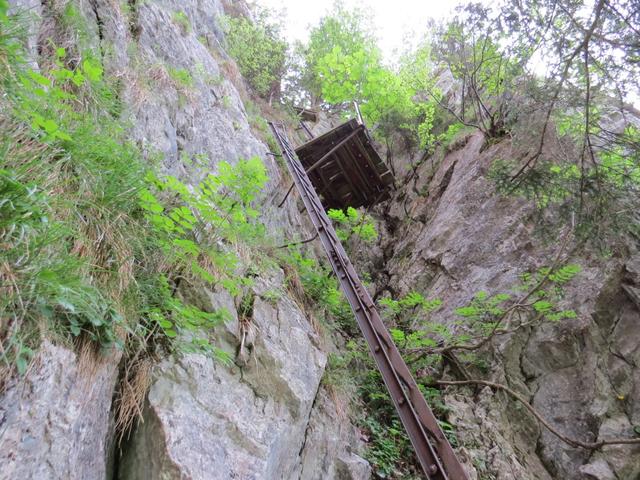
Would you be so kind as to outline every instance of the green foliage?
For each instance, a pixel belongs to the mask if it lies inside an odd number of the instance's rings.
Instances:
[[[370,30],[366,17],[357,10],[350,11],[337,4],[333,13],[322,18],[317,26],[311,30],[309,43],[303,50],[304,66],[309,72],[300,76],[299,83],[310,91],[312,97],[321,97],[324,102],[340,109],[350,110],[352,101],[358,101],[364,119],[378,136],[388,140],[397,132],[404,132],[410,141],[418,144],[420,148],[428,148],[435,140],[431,132],[436,111],[434,100],[426,95],[426,87],[434,91],[429,48],[423,45],[414,52],[403,57],[398,72],[384,65],[380,51]]]
[[[211,312],[206,312],[192,305],[186,304],[172,293],[168,280],[163,276],[159,276],[153,286],[154,290],[150,303],[144,312],[149,324],[147,328],[152,331],[159,327],[169,343],[171,351],[182,353],[199,353],[211,356],[225,363],[230,363],[231,359],[227,353],[211,344],[210,331],[222,322],[227,321],[232,317],[226,309],[221,309]]]
[[[218,174],[209,174],[203,182],[192,190],[172,176],[161,178],[148,174],[149,187],[140,191],[140,204],[157,233],[165,255],[181,266],[193,276],[214,285],[219,283],[233,295],[240,294],[241,286],[249,280],[237,276],[238,258],[228,249],[228,244],[237,242],[254,243],[264,237],[264,227],[257,222],[258,212],[253,206],[267,179],[265,166],[258,157],[248,160],[241,160],[234,166],[226,162],[218,163]],[[164,203],[158,198],[162,192],[167,199]]]
[[[393,418],[390,424],[385,424],[375,417],[371,416],[362,419],[361,426],[365,428],[370,436],[369,441],[369,446],[366,451],[366,458],[374,466],[376,474],[379,478],[398,478],[397,476],[400,472],[407,473],[402,464],[412,457],[411,453],[411,449],[409,445],[401,423],[398,418]]]
[[[336,226],[336,233],[341,241],[347,242],[353,235],[367,243],[372,243],[376,241],[378,237],[373,218],[367,214],[362,215],[357,210],[352,207],[347,207],[346,211],[337,209],[331,209],[326,213]]]
[[[267,180],[265,165],[258,157],[240,161],[235,165],[220,161],[217,173],[208,175],[204,181],[192,188],[170,176],[161,178],[149,173],[147,177],[147,187],[140,191],[139,202],[155,238],[157,247],[161,249],[164,259],[181,278],[190,278],[194,281],[223,288],[234,296],[241,294],[243,287],[252,285],[251,277],[240,274],[240,262],[235,248],[239,244],[255,245],[264,239],[264,227],[257,221],[258,211],[253,207]],[[229,318],[229,313],[222,309],[212,312],[206,312],[185,303],[171,293],[168,280],[162,276],[156,282],[155,295],[147,314],[151,322],[160,326],[162,332],[171,342],[171,349],[180,352],[194,352],[212,355],[225,363],[230,360],[227,354],[213,346],[210,340],[210,330]]]
[[[480,130],[489,138],[497,138],[502,136],[511,128],[513,121],[512,95],[515,91],[525,72],[525,68],[532,51],[516,42],[507,42],[498,22],[490,18],[487,7],[471,4],[460,8],[459,14],[439,31],[434,42],[436,54],[448,68],[454,79],[466,86],[463,96],[460,115],[456,117],[463,123],[474,126]]]
[[[187,15],[182,11],[177,11],[172,15],[172,19],[175,24],[179,26],[183,34],[188,34],[192,32],[192,26],[190,21]]]
[[[2,114],[3,125],[11,126],[0,139],[0,155],[5,168],[0,175],[0,188],[2,192],[0,229],[3,239],[0,312],[2,328],[0,339],[15,350],[3,348],[3,359],[10,363],[12,354],[19,371],[24,371],[25,353],[35,346],[36,330],[44,326],[66,338],[84,336],[107,348],[117,342],[116,330],[122,323],[122,316],[117,312],[112,283],[116,274],[110,265],[123,253],[118,241],[111,234],[112,227],[127,230],[133,223],[121,212],[128,212],[135,203],[136,190],[142,175],[142,166],[131,146],[122,140],[122,129],[109,113],[117,110],[111,91],[104,79],[101,64],[90,56],[78,60],[74,69],[66,65],[67,51],[57,47],[50,71],[39,73],[28,68],[20,56],[24,53],[9,38],[3,38],[0,47],[10,52],[12,64],[1,64],[7,102]],[[11,32],[11,26],[20,19],[0,14],[0,22]],[[91,241],[91,237],[97,227],[97,222],[102,222],[102,241]]]
[[[618,243],[621,234],[638,234],[638,166],[640,162],[640,145],[637,128],[633,127],[627,112],[637,94],[638,44],[630,39],[637,37],[639,19],[627,20],[627,11],[635,11],[630,2],[618,4],[577,2],[568,8],[558,8],[555,0],[525,0],[516,6],[497,3],[486,5],[470,3],[459,9],[457,17],[438,35],[437,52],[447,63],[453,75],[463,83],[465,92],[458,112],[449,112],[466,123],[477,127],[491,139],[510,132],[515,158],[495,165],[494,174],[501,192],[530,198],[537,204],[539,223],[549,230],[557,230],[559,224],[571,223],[582,240],[588,240],[609,252],[612,243]],[[529,70],[541,60],[547,66],[544,70]]]
[[[518,318],[510,327],[515,332],[521,325],[544,320],[555,322],[565,319],[577,318],[574,310],[558,308],[557,304],[563,297],[563,286],[574,278],[581,270],[580,265],[570,264],[553,269],[544,267],[532,273],[524,273],[521,277],[521,283],[512,287],[511,292],[502,292],[494,295],[490,295],[483,291],[478,292],[467,305],[457,308],[454,312],[464,320],[458,323],[464,333],[455,337],[452,343],[457,344],[468,342],[472,338],[478,339],[495,334],[496,330],[505,328],[504,319],[506,314],[512,311],[517,314]],[[516,298],[516,294],[527,293],[527,303],[521,305]]]
[[[300,251],[290,248],[283,260],[295,269],[310,304],[325,315],[328,323],[333,321],[337,327],[349,333],[355,333],[354,319],[349,304],[339,289],[338,284],[330,269],[320,264],[312,258],[304,256]]]
[[[351,376],[348,369],[350,359],[348,355],[338,355],[334,353],[329,353],[327,357],[327,362],[322,380],[323,385],[330,388],[335,392],[337,392],[349,395],[353,386]]]
[[[279,84],[285,70],[287,45],[281,34],[281,27],[269,19],[269,13],[265,10],[257,11],[257,17],[255,23],[243,17],[237,18],[226,18],[226,37],[229,47],[229,53],[236,61],[243,76],[251,85],[259,96],[266,97],[279,91]]]
[[[441,306],[442,301],[438,299],[430,300],[426,299],[423,295],[414,291],[409,293],[399,300],[388,298],[381,299],[379,303],[385,308],[385,312],[395,315],[401,315],[411,311],[422,310],[426,313],[434,311]]]
[[[433,131],[437,118],[438,104],[443,96],[435,84],[436,80],[432,58],[431,46],[427,41],[423,41],[416,49],[407,53],[401,58],[399,74],[402,82],[412,93],[413,112],[412,121],[408,124],[402,125],[402,127],[411,131],[421,149],[431,149],[436,141]]]
[[[360,337],[347,343],[347,352],[340,360],[338,370],[330,375],[340,385],[347,384],[347,388],[355,387],[357,395],[355,402],[356,419],[367,438],[367,446],[364,456],[370,461],[378,478],[406,478],[419,477],[416,460],[409,440],[404,431],[399,418],[380,375],[370,354],[367,344]]]
[[[577,317],[575,311],[562,309],[557,306],[563,295],[562,288],[581,271],[579,265],[570,264],[551,269],[547,267],[521,275],[521,281],[506,292],[491,294],[483,291],[477,292],[469,303],[453,310],[460,320],[446,324],[430,321],[430,314],[439,309],[443,303],[437,299],[430,300],[418,292],[412,292],[399,299],[386,298],[379,301],[392,337],[406,361],[423,394],[436,414],[442,417],[448,410],[439,391],[431,386],[433,378],[441,374],[443,352],[450,348],[454,354],[456,346],[471,346],[480,344],[497,333],[515,332],[523,326],[544,320],[554,322]],[[343,360],[358,390],[365,409],[360,424],[370,436],[367,455],[378,475],[384,478],[388,476],[398,477],[412,475],[411,451],[408,439],[401,428],[390,399],[363,340],[351,340],[348,345],[348,357]],[[481,352],[472,351],[468,354],[458,354],[457,359],[464,364],[466,369],[484,372],[487,364]],[[443,420],[438,422],[453,446],[457,445],[455,427]],[[511,312],[516,317],[506,322],[505,316]]]
[[[403,83],[398,75],[382,65],[380,54],[377,49],[360,48],[351,53],[346,53],[340,46],[337,46],[318,61],[317,69],[322,88],[322,96],[325,102],[338,105],[343,104],[348,105],[355,100],[360,104],[361,113],[368,124],[375,127],[381,136],[387,137],[412,120],[415,112],[415,106],[412,100],[414,92]]]
[[[278,301],[282,298],[284,294],[281,290],[277,289],[271,289],[264,291],[260,296],[262,299],[273,305],[276,305]]]
[[[389,298],[382,299],[378,302],[383,308],[383,316],[390,324],[390,332],[394,341],[401,350],[412,349],[429,348],[437,346],[439,342],[450,342],[453,336],[448,326],[430,321],[430,313],[438,310],[443,302],[439,299],[429,300],[421,294],[414,291],[397,300]],[[424,371],[434,365],[439,358],[425,358],[411,363],[411,369]]]
[[[365,456],[373,465],[376,475],[381,478],[410,478],[419,476],[413,451],[382,380],[364,340],[358,336],[347,344],[347,352],[341,360],[342,370],[342,378],[346,377],[356,386],[358,397],[357,411],[361,413],[358,422],[368,437],[368,444]],[[391,322],[390,332],[395,342],[402,351],[418,348],[436,346],[439,326],[429,321],[429,314],[441,307],[441,301],[436,299],[431,300],[416,292],[412,292],[398,300],[384,299],[379,302],[384,307],[383,314],[387,323]],[[427,377],[424,372],[431,372],[439,359],[429,356],[419,360],[409,361],[409,365],[422,390],[437,413],[442,414],[445,408],[438,391],[426,386]]]
[[[553,227],[550,222],[560,223],[570,221],[576,224],[578,234],[583,238],[590,238],[604,244],[620,232],[637,232],[636,212],[639,198],[637,193],[640,188],[640,158],[633,144],[640,137],[640,133],[636,127],[628,125],[620,138],[620,143],[599,150],[593,160],[584,165],[578,162],[541,159],[516,182],[512,179],[515,161],[494,160],[489,173],[500,193],[507,195],[517,195],[533,201],[541,212],[551,207],[558,213],[552,217],[540,215],[542,225]],[[560,120],[558,132],[575,144],[584,128],[579,115],[573,116],[565,115]],[[617,215],[609,215],[614,209]],[[594,130],[593,135],[602,134]]]
[[[446,131],[440,135],[439,140],[446,150],[451,150],[461,137],[468,133],[471,129],[460,122],[456,122],[448,126]]]
[[[191,74],[188,70],[181,68],[176,68],[169,66],[167,68],[167,72],[172,80],[175,84],[176,88],[187,91],[193,89],[194,85],[194,80]]]
[[[134,351],[156,351],[159,346],[178,353],[199,352],[226,359],[213,345],[210,330],[228,316],[223,310],[208,313],[181,298],[180,280],[218,284],[234,293],[251,282],[236,271],[238,243],[255,243],[264,233],[252,204],[266,181],[265,167],[256,159],[239,162],[235,167],[222,162],[218,171],[192,190],[173,177],[160,178],[148,171],[148,165],[137,148],[127,140],[127,126],[119,120],[121,108],[110,78],[105,78],[101,63],[89,53],[72,55],[64,48],[53,48],[48,68],[35,72],[24,59],[21,18],[7,16],[6,2],[0,1],[0,77],[5,91],[0,121],[5,127],[0,138],[0,241],[0,336],[3,363],[24,374],[41,337],[53,335],[59,342],[86,338],[107,349],[115,345]],[[64,22],[76,22],[82,15],[66,8]],[[176,75],[183,84],[191,77]]]
[[[360,51],[364,55],[375,50],[375,42],[368,21],[360,11],[356,10],[351,11],[346,9],[340,4],[336,3],[333,8],[333,14],[322,17],[318,25],[311,30],[309,37],[309,42],[303,52],[306,74],[305,85],[315,97],[322,95],[323,89],[322,66],[326,57],[337,49],[344,55],[349,56],[358,55]]]

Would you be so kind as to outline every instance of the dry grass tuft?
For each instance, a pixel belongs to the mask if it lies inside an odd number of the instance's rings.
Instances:
[[[115,403],[116,412],[115,419],[115,427],[118,444],[127,439],[136,421],[136,420],[143,421],[142,413],[143,415],[144,402],[152,380],[152,369],[154,363],[151,358],[145,356],[141,358],[135,358],[125,362]]]
[[[83,338],[78,341],[79,346],[77,348],[78,354],[77,359],[78,371],[79,377],[85,380],[85,385],[90,386],[93,384],[92,380],[96,377],[101,366],[107,361],[108,356],[101,353],[95,343],[86,338]]]
[[[327,392],[333,403],[335,407],[335,411],[336,415],[339,420],[346,420],[350,418],[349,412],[350,408],[351,401],[349,393],[346,392],[337,387],[330,385],[326,385]]]
[[[309,300],[298,272],[294,267],[285,262],[284,261],[281,265],[284,272],[286,281],[287,289],[292,296],[305,312],[309,306]]]

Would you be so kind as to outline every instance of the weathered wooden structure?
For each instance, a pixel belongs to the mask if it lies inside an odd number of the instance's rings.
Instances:
[[[325,208],[337,208],[369,206],[390,198],[390,191],[394,183],[393,176],[372,145],[372,141],[363,123],[358,119],[352,119],[328,132],[311,140],[295,149],[296,154],[320,197]]]

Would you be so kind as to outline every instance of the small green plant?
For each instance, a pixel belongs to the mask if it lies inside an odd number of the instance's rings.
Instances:
[[[273,305],[276,305],[279,300],[283,298],[283,293],[281,290],[277,289],[270,289],[263,292],[260,297],[267,302]]]
[[[467,127],[459,121],[448,126],[446,131],[440,135],[439,140],[446,150],[449,151],[453,149],[456,143],[459,139],[463,137],[471,131],[473,131],[473,128]]]
[[[373,218],[365,214],[360,214],[357,210],[349,206],[346,210],[330,209],[327,213],[328,217],[337,225],[336,232],[340,240],[344,242],[348,241],[353,235],[367,243],[373,243],[378,237]]]
[[[253,204],[267,181],[266,170],[261,160],[257,157],[249,160],[241,160],[235,166],[223,161],[218,166],[218,173],[209,175],[202,183],[192,190],[172,176],[161,178],[148,174],[149,187],[140,192],[140,205],[145,210],[147,217],[162,239],[161,243],[165,254],[179,264],[192,275],[211,284],[219,284],[235,295],[240,294],[240,287],[249,280],[236,276],[238,259],[223,242],[254,242],[264,236],[264,227],[257,222],[258,211],[253,208]],[[164,191],[167,201],[163,202],[159,197]]]
[[[174,83],[177,89],[179,89],[188,91],[194,89],[194,81],[193,77],[189,71],[185,69],[181,68],[173,68],[175,67],[167,67],[167,72]]]
[[[331,271],[312,258],[306,256],[292,247],[284,257],[282,261],[293,268],[303,288],[308,303],[321,313],[324,313],[328,323],[335,322],[335,326],[349,333],[355,333],[354,319],[349,304],[339,289],[338,284]],[[293,281],[290,277],[289,282]]]
[[[172,15],[172,19],[175,24],[179,27],[184,35],[186,35],[192,32],[192,26],[190,21],[187,15],[182,11],[177,11]]]

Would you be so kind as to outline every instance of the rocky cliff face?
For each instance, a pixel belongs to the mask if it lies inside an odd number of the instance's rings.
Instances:
[[[127,442],[116,448],[113,439],[113,400],[122,354],[98,355],[86,348],[77,353],[45,341],[26,377],[10,381],[0,397],[0,478],[108,478],[367,479],[371,467],[358,455],[361,447],[353,426],[339,413],[321,382],[331,344],[315,330],[313,319],[286,290],[283,272],[275,267],[257,277],[250,330],[243,328],[236,314],[216,333],[218,345],[235,357],[242,342],[244,354],[229,368],[197,355],[164,359],[152,371],[151,387],[138,425]],[[226,6],[219,0],[171,0],[143,1],[79,0],[78,4],[92,36],[83,40],[102,53],[107,72],[120,80],[131,136],[150,157],[160,156],[165,171],[196,182],[220,161],[260,156],[269,168],[270,182],[266,195],[264,220],[269,230],[287,237],[307,231],[292,196],[281,209],[275,207],[288,186],[266,146],[251,129],[251,119],[241,97],[242,81],[224,51],[224,37],[218,21]],[[537,234],[531,206],[522,200],[497,196],[486,174],[492,159],[509,154],[509,141],[486,147],[481,137],[469,134],[452,148],[420,163],[407,183],[401,183],[393,199],[375,210],[382,224],[379,246],[357,254],[358,265],[372,275],[375,293],[390,292],[397,297],[416,289],[442,299],[444,308],[434,314],[434,320],[450,324],[454,308],[466,303],[476,291],[499,292],[510,288],[521,273],[549,264],[561,241]],[[640,419],[640,348],[640,255],[629,241],[606,258],[591,250],[568,250],[563,259],[581,265],[582,273],[567,287],[562,306],[576,310],[577,318],[518,331],[497,341],[487,378],[515,389],[563,434],[589,443],[613,437],[632,437]],[[461,444],[475,463],[477,479],[512,479],[628,480],[640,477],[640,447],[617,445],[594,450],[572,447],[541,427],[530,414],[507,396],[488,389],[447,390],[446,401]],[[12,5],[32,12],[30,47],[35,66],[65,1],[13,0]],[[235,313],[234,300],[221,291],[182,292],[196,297],[204,310],[224,306]],[[409,159],[401,154],[393,160],[399,181],[409,172]],[[189,72],[194,84],[186,88],[170,74],[181,68]],[[190,27],[175,21],[174,12],[184,12]],[[203,164],[183,161],[185,157],[211,159]],[[324,131],[326,122],[314,131]]]
[[[113,438],[113,399],[117,383],[121,353],[104,356],[88,350],[81,355],[46,342],[26,376],[7,385],[0,399],[0,478],[139,479],[159,478],[226,479],[286,479],[369,478],[370,466],[355,453],[360,449],[353,427],[343,418],[332,418],[333,405],[321,384],[329,344],[314,329],[313,320],[288,292],[282,271],[275,267],[261,275],[252,290],[255,295],[250,330],[241,328],[237,314],[216,334],[218,345],[235,357],[242,340],[244,356],[229,368],[197,355],[166,359],[153,369],[151,386],[141,419],[128,442],[116,447]],[[106,73],[119,80],[131,136],[151,158],[161,158],[164,171],[195,182],[215,167],[215,163],[259,156],[265,160],[270,178],[265,200],[263,221],[278,240],[308,233],[292,198],[281,208],[276,208],[286,188],[280,171],[267,146],[250,128],[252,112],[247,112],[240,92],[243,81],[223,49],[224,37],[219,22],[226,6],[219,0],[141,1],[79,0],[80,20],[90,33],[89,38],[66,38],[68,42],[80,41],[102,55]],[[29,10],[31,16],[29,45],[35,67],[68,2],[12,1],[13,8]],[[203,309],[225,306],[231,312],[237,311],[233,299],[221,291],[182,292],[196,296]],[[186,70],[193,82],[185,86],[172,72]],[[185,158],[206,160],[186,162]]]
[[[443,300],[443,307],[431,319],[450,325],[455,318],[453,308],[467,304],[478,290],[493,294],[506,291],[518,281],[518,275],[553,263],[562,242],[562,232],[544,236],[536,229],[532,206],[523,200],[498,196],[486,173],[495,158],[508,158],[511,146],[508,141],[487,147],[482,136],[470,134],[458,140],[449,152],[438,152],[409,174],[410,160],[401,154],[394,159],[398,179],[411,178],[399,187],[394,199],[378,209],[387,226],[378,249],[361,253],[360,266],[371,271],[378,293],[391,292],[397,297],[415,290]],[[488,379],[515,389],[543,416],[565,436],[590,443],[614,437],[632,438],[638,421],[640,373],[637,367],[640,356],[638,250],[632,239],[616,247],[608,258],[589,248],[575,248],[571,240],[561,260],[581,265],[582,273],[566,287],[561,307],[575,309],[578,318],[526,328],[499,338],[492,353]],[[640,447],[627,445],[608,446],[595,450],[572,447],[541,427],[525,409],[505,395],[487,388],[448,390],[446,397],[459,438],[474,460],[479,478],[512,479],[636,479],[640,474]]]

